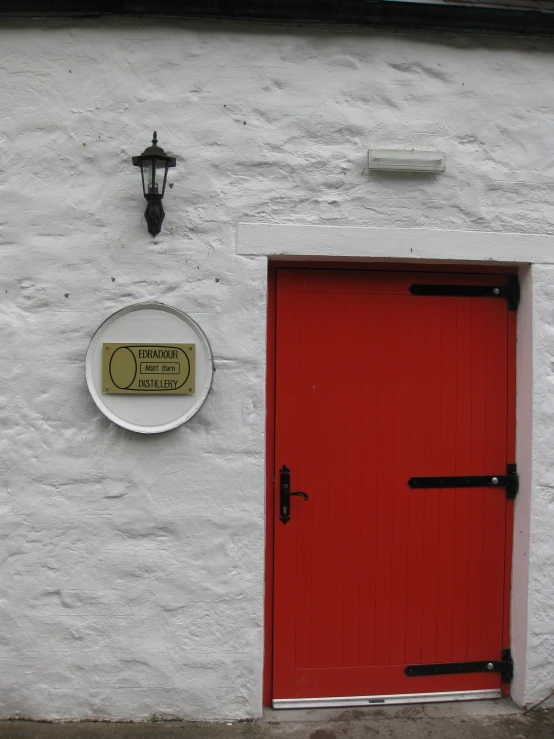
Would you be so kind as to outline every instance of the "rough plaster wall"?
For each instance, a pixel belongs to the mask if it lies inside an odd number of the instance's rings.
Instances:
[[[258,716],[261,709],[264,484],[265,260],[235,255],[234,228],[239,220],[284,221],[551,232],[554,226],[551,190],[554,142],[552,91],[553,55],[546,41],[308,30],[152,22],[84,21],[73,24],[4,25],[0,32],[1,294],[2,343],[0,532],[0,715],[145,718],[151,713],[201,718]],[[100,322],[119,307],[153,298],[189,312],[211,339],[217,369],[213,391],[202,411],[189,424],[169,434],[147,438],[123,431],[100,416],[86,391],[83,363],[88,341]],[[543,532],[552,501],[545,465],[532,535],[538,536],[532,575],[537,608],[532,625],[528,699],[542,697],[545,676],[542,629],[554,608],[553,588],[537,557],[553,558]],[[179,158],[165,200],[167,215],[162,234],[153,240],[144,227],[139,179],[129,160],[146,146],[155,127],[162,145]],[[448,152],[448,172],[438,179],[373,177],[364,170],[368,145],[440,147]],[[550,454],[546,433],[539,454]],[[544,424],[552,417],[545,402]]]

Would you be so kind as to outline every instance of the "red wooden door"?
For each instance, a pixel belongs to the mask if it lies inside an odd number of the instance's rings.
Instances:
[[[502,659],[503,625],[510,502],[502,488],[412,489],[406,484],[412,476],[504,475],[508,461],[508,408],[510,391],[508,326],[511,315],[506,300],[477,297],[434,297],[410,295],[412,282],[484,285],[505,285],[506,276],[292,269],[280,269],[277,278],[276,359],[273,701],[278,706],[281,700],[351,696],[378,696],[500,689],[499,672],[407,677],[405,666]],[[288,524],[279,521],[279,470],[284,464],[291,469],[291,490],[307,492],[309,501],[292,496]]]

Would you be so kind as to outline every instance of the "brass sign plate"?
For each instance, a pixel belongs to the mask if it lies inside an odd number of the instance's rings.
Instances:
[[[195,391],[195,344],[103,343],[103,360],[102,389],[104,393],[119,394],[134,394],[155,396],[166,395],[192,395]]]

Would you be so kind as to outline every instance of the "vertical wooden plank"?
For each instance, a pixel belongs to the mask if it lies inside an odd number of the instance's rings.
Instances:
[[[295,625],[299,632],[296,641],[296,667],[311,667],[311,652],[310,641],[305,638],[305,625],[312,622],[312,597],[311,588],[313,569],[318,564],[312,561],[312,541],[318,535],[313,526],[313,504],[317,491],[312,489],[312,472],[314,465],[318,464],[319,457],[313,432],[314,420],[314,330],[314,295],[310,292],[303,292],[298,295],[299,312],[298,317],[298,430],[296,437],[298,452],[298,467],[292,470],[292,479],[293,491],[300,490],[306,491],[310,498],[307,504],[297,498],[291,498],[291,514],[293,518],[296,537],[297,566],[295,576],[296,598],[297,607],[295,617]]]
[[[410,300],[410,346],[409,359],[410,381],[409,430],[410,436],[409,477],[428,474],[424,466],[426,457],[426,398],[429,391],[428,384],[429,380],[427,372],[428,358],[423,348],[426,344],[427,318],[427,302],[413,296]],[[425,491],[408,489],[409,517],[407,591],[406,663],[415,664],[422,662],[422,637],[424,612],[423,595],[423,582],[426,575],[424,568],[424,545]]]
[[[508,351],[507,330],[507,304],[503,301],[486,301],[486,320],[485,324],[486,334],[486,409],[488,434],[487,441],[487,463],[490,469],[499,469],[503,472],[506,461],[506,437],[508,426],[508,408],[507,404],[508,384],[508,374],[507,355]]]
[[[398,327],[397,314],[397,300],[395,296],[383,295],[379,297],[380,319],[378,330],[380,351],[378,361],[378,380],[379,392],[378,405],[379,423],[377,477],[375,490],[377,527],[376,535],[375,600],[375,665],[386,665],[390,663],[392,596],[392,548],[394,471],[395,460],[394,447],[395,422],[394,407],[396,388],[395,381],[396,331]]]
[[[472,334],[471,357],[471,406],[472,416],[471,439],[471,474],[488,474],[487,457],[487,439],[490,432],[486,410],[487,406],[486,364],[487,360],[486,300],[471,300]],[[481,648],[481,632],[483,601],[482,596],[484,584],[483,569],[485,529],[484,524],[484,509],[485,501],[482,489],[467,489],[471,504],[469,560],[469,581],[467,623],[467,661],[482,659]]]
[[[441,461],[440,474],[449,475],[456,475],[456,439],[458,419],[457,380],[457,305],[455,300],[443,301],[441,308],[441,322],[440,333],[441,347],[440,370],[441,375],[440,396],[441,430]],[[437,586],[438,590],[437,617],[437,658],[439,662],[452,660],[452,636],[453,600],[455,587],[454,576],[454,567],[455,551],[454,546],[456,489],[445,489],[440,491],[439,511],[438,574]]]
[[[378,296],[364,295],[362,308],[363,340],[361,348],[361,360],[364,378],[361,401],[362,415],[362,432],[361,485],[362,489],[359,528],[361,545],[360,560],[360,616],[359,665],[372,665],[375,661],[375,647],[376,599],[375,576],[377,568],[377,533],[379,526],[376,492],[380,485],[379,470],[378,464],[380,431],[379,398],[380,394],[379,373],[382,351],[379,328],[381,317],[381,308]]]
[[[471,503],[472,497],[471,490],[462,488],[454,491],[455,505],[453,534],[455,557],[453,567],[453,578],[455,585],[453,594],[452,637],[451,661],[467,661],[467,629],[470,580],[469,562],[470,558]],[[458,298],[456,302],[457,312],[457,345],[456,358],[457,362],[456,385],[457,408],[456,449],[456,475],[463,475],[473,470],[471,450],[473,421],[472,416],[472,323],[471,305],[468,300]]]
[[[290,587],[291,573],[296,573],[296,533],[293,524],[283,525],[279,520],[279,468],[285,464],[293,470],[298,468],[297,442],[298,420],[298,355],[299,339],[298,316],[298,298],[294,283],[286,273],[279,279],[277,289],[276,356],[276,446],[274,476],[275,480],[275,498],[274,509],[277,529],[275,533],[275,549],[278,565],[274,571],[275,600],[274,607],[274,623],[275,647],[279,653],[279,659],[274,659],[274,695],[284,695],[290,688],[290,671],[295,662],[296,636],[296,589]],[[282,433],[282,429],[288,429],[290,433]]]
[[[441,334],[441,312],[443,301],[439,298],[427,298],[426,333],[422,350],[427,358],[427,378],[424,470],[426,475],[439,475],[442,463],[442,453],[441,444],[442,430],[440,400],[442,383],[441,370],[442,355]],[[437,661],[438,605],[439,534],[440,528],[440,498],[443,491],[435,489],[422,490],[424,517],[422,532],[423,542],[423,569],[422,598],[423,609],[422,630],[422,661],[432,663]]]
[[[516,351],[517,329],[517,312],[508,310],[507,317],[507,406],[508,410],[507,421],[507,443],[506,456],[508,463],[515,463],[516,459]],[[503,649],[510,648],[510,615],[511,593],[512,556],[514,509],[514,500],[506,500],[505,565],[504,573],[503,614]]]
[[[515,463],[516,459],[516,357],[517,335],[517,311],[507,311],[507,334],[506,338],[507,344],[507,397],[506,401],[507,413],[506,456],[508,463]]]
[[[331,453],[329,432],[331,395],[328,346],[329,334],[327,323],[330,318],[331,308],[328,293],[318,291],[314,296],[314,315],[318,317],[314,324],[314,423],[312,428],[318,457],[312,469],[312,485],[310,502],[313,509],[313,524],[315,535],[312,544],[311,558],[314,564],[312,575],[312,633],[305,635],[310,641],[312,668],[327,667],[327,644],[330,559],[329,548],[330,524],[330,500],[329,461]]]
[[[327,534],[328,565],[326,584],[328,593],[327,616],[327,667],[343,667],[344,612],[344,577],[348,565],[344,557],[348,533],[346,523],[351,502],[344,485],[346,472],[346,448],[351,439],[346,426],[346,398],[349,391],[346,381],[346,370],[349,348],[346,343],[347,316],[346,309],[346,295],[341,292],[329,295],[329,312],[326,318],[326,345],[327,359],[326,364],[327,382],[329,389],[329,453],[325,460],[319,459],[319,464],[325,465],[329,484],[328,513],[329,528]]]
[[[504,567],[503,590],[502,637],[502,649],[509,649],[511,644],[510,623],[511,589],[512,565],[512,545],[514,533],[514,500],[506,500],[505,531],[505,548]]]
[[[363,456],[367,454],[363,441],[363,415],[362,404],[364,379],[364,366],[362,356],[363,347],[366,341],[363,331],[363,304],[364,296],[360,294],[348,294],[346,306],[346,344],[347,348],[345,369],[346,405],[346,429],[348,434],[346,448],[344,486],[341,493],[345,498],[345,511],[347,515],[347,534],[344,544],[344,637],[343,666],[358,666],[359,659],[360,630],[366,627],[366,623],[360,619],[360,596],[362,576],[361,562],[362,532],[362,503],[361,464]]]
[[[390,358],[392,364],[395,388],[394,403],[391,409],[394,421],[394,449],[393,484],[391,492],[393,498],[391,578],[391,619],[390,664],[406,664],[407,608],[407,576],[409,551],[408,547],[409,529],[409,487],[407,483],[410,476],[410,427],[407,421],[410,405],[410,295],[395,297],[394,324],[395,352]]]
[[[504,568],[506,492],[502,489],[489,489],[481,491],[484,500],[483,513],[483,559],[481,569],[482,577],[481,654],[500,655],[502,647],[503,583]],[[485,395],[487,424],[486,455],[487,470],[504,474],[506,465],[507,393],[507,307],[504,301],[491,301],[486,303],[485,331],[486,357],[486,391]]]

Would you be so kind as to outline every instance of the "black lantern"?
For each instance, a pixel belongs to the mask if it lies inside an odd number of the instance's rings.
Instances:
[[[176,166],[176,159],[167,155],[163,149],[157,145],[157,134],[155,130],[153,134],[152,146],[146,148],[141,155],[132,157],[132,165],[141,167],[143,191],[147,204],[144,215],[147,222],[149,234],[156,236],[160,231],[165,214],[162,204],[166,185],[168,168]]]

